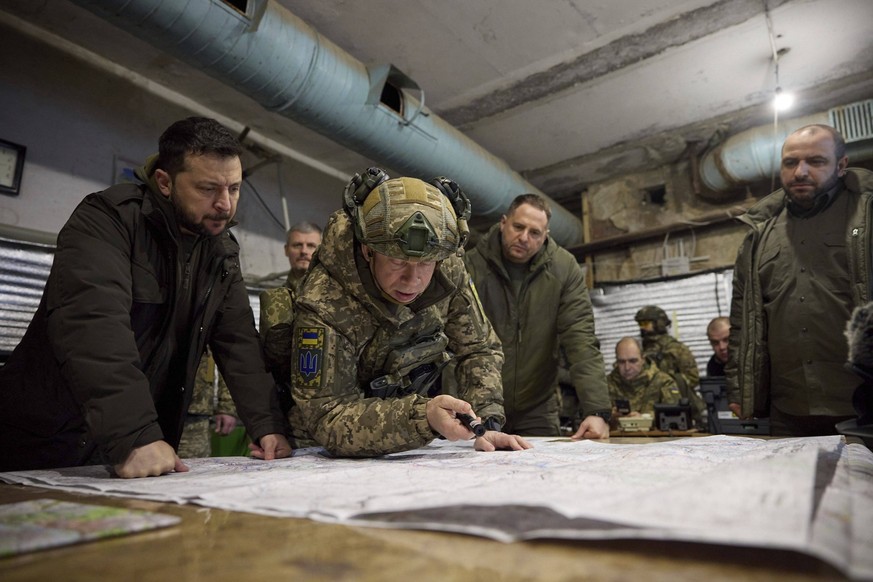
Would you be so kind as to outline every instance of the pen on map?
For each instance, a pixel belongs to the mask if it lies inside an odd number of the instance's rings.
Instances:
[[[486,430],[485,426],[476,418],[469,414],[463,413],[456,413],[456,418],[461,421],[461,423],[477,437],[481,437],[485,434]]]

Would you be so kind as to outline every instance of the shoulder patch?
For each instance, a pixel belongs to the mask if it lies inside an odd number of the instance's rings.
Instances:
[[[299,327],[296,331],[296,342],[298,350],[297,379],[298,386],[305,387],[317,387],[321,386],[323,376],[322,372],[324,356],[325,328],[321,327]]]

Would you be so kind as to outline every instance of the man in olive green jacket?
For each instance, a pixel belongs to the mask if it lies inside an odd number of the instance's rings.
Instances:
[[[559,402],[557,391],[558,347],[564,347],[570,366],[570,373],[579,399],[583,420],[573,438],[607,438],[610,407],[603,360],[594,331],[593,312],[582,272],[575,258],[548,236],[549,207],[542,198],[534,194],[524,194],[515,198],[503,217],[465,258],[485,311],[503,345],[505,361],[502,370],[506,431],[546,437],[559,434]]]
[[[860,379],[843,367],[847,359],[847,343],[842,333],[853,309],[871,299],[871,272],[870,231],[873,220],[873,173],[862,169],[849,169],[843,138],[831,126],[810,125],[793,132],[783,144],[780,177],[784,187],[762,200],[739,219],[751,228],[739,251],[734,273],[729,359],[726,371],[731,400],[741,402],[743,416],[770,416],[771,434],[783,436],[808,436],[837,433],[833,424],[854,416],[851,396]]]

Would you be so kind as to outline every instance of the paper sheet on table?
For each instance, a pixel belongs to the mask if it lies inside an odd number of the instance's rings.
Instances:
[[[421,528],[470,533],[505,541],[550,537],[577,539],[635,538],[700,541],[725,544],[791,549],[811,554],[830,562],[852,576],[873,578],[873,559],[867,549],[873,546],[873,453],[858,445],[845,445],[841,437],[765,440],[717,436],[636,445],[535,438],[533,451],[476,453],[469,442],[436,441],[427,447],[373,459],[332,459],[313,449],[298,451],[293,458],[269,462],[240,458],[187,460],[191,471],[152,479],[123,480],[111,478],[104,466],[0,474],[3,481],[114,495],[130,496],[266,514],[362,525]]]
[[[0,558],[17,554],[59,546],[90,541],[175,525],[182,520],[176,516],[139,510],[45,499],[38,499],[0,505]]]

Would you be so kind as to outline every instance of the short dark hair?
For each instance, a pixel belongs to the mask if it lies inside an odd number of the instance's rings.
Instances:
[[[225,127],[214,119],[202,117],[190,117],[174,123],[164,131],[159,140],[159,155],[155,167],[164,170],[172,177],[184,169],[185,156],[210,154],[224,158],[239,157],[242,152],[242,147],[236,136]]]
[[[809,124],[798,129],[790,134],[791,135],[799,134],[803,132],[816,133],[819,131],[824,131],[830,134],[834,142],[835,159],[838,161],[846,155],[846,144],[844,139],[840,132],[833,127],[825,124]]]
[[[549,222],[551,217],[551,211],[548,203],[542,196],[532,193],[526,193],[517,196],[510,205],[506,213],[507,217],[513,214],[517,208],[524,204],[528,204],[544,212],[547,218],[547,222]]]
[[[712,319],[707,326],[706,330],[707,336],[717,328],[722,326],[726,327],[730,327],[730,321],[729,317],[725,316],[719,316]]]

